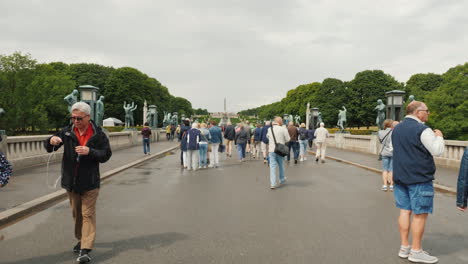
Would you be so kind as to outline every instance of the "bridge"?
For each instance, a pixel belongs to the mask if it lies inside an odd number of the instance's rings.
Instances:
[[[152,157],[143,156],[140,146],[128,146],[115,151],[111,160],[101,167],[105,176],[97,206],[97,241],[92,254],[94,263],[409,263],[397,256],[399,241],[397,222],[398,210],[395,206],[392,193],[380,191],[381,179],[379,172],[380,164],[364,144],[373,144],[371,139],[348,137],[327,150],[330,157],[325,164],[316,163],[309,153],[307,162],[286,164],[287,183],[274,191],[269,189],[269,169],[262,161],[250,158],[241,164],[234,158],[222,157],[221,168],[186,171],[181,169],[176,142],[161,141],[153,144]],[[48,205],[43,205],[3,225],[0,231],[1,263],[15,264],[38,263],[73,263],[75,256],[71,249],[75,243],[70,209],[67,201],[59,198]],[[429,217],[423,248],[438,257],[441,263],[468,263],[466,215],[456,210],[453,189],[458,171],[446,161],[439,161],[437,183],[441,187],[436,195],[434,214]],[[19,170],[6,188],[0,190],[0,218],[15,209],[21,211],[28,202],[50,196],[57,192],[46,185],[46,166],[36,166]],[[58,175],[59,163],[53,163],[49,169],[50,185]],[[338,139],[331,138],[330,145]]]

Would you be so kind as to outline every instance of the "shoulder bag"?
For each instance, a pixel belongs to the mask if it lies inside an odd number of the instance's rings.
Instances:
[[[272,125],[271,129],[274,140],[275,146],[274,153],[283,157],[288,155],[289,153],[289,149],[285,144],[277,143],[276,138],[274,132],[273,126]]]

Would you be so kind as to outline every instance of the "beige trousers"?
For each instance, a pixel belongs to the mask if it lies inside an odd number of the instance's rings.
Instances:
[[[81,249],[93,249],[94,244],[96,235],[96,203],[99,192],[99,188],[82,193],[68,192],[70,203],[72,209],[73,217],[75,225],[75,235],[76,239],[81,240]]]
[[[319,156],[321,160],[325,160],[326,144],[326,142],[317,142],[315,143],[317,148],[316,153],[316,158],[319,158]]]

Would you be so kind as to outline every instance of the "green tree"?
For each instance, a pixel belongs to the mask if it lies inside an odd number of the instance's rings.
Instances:
[[[468,63],[463,64],[450,69],[441,76],[443,80],[440,86],[432,92],[425,94],[425,100],[431,112],[428,123],[431,127],[440,129],[444,133],[444,137],[449,139],[468,140],[468,123],[467,119],[468,115]]]
[[[315,101],[314,99],[315,106],[317,106],[322,114],[323,122],[329,127],[336,126],[338,119],[338,115],[339,109],[341,109],[343,105],[346,105],[349,100],[349,95],[348,90],[344,82],[338,79],[332,78],[328,78],[323,81],[321,85],[317,91]]]
[[[394,77],[379,70],[367,70],[357,73],[353,80],[349,82],[348,90],[350,97],[349,103],[345,105],[348,110],[348,126],[375,126],[375,121],[376,113],[374,110],[377,100],[380,99],[385,100],[385,91],[396,90],[402,90],[404,85],[396,81]]]
[[[0,123],[3,127],[12,132],[18,129],[19,130],[24,131],[28,128],[28,124],[27,120],[32,106],[28,103],[27,93],[26,88],[32,80],[34,71],[36,67],[37,61],[31,58],[30,54],[23,54],[19,52],[16,52],[11,55],[0,55],[0,92],[2,96],[0,98],[0,106],[6,110],[6,114],[1,118]]]
[[[425,97],[431,92],[438,88],[441,84],[443,80],[442,76],[438,74],[430,73],[425,74],[419,73],[411,76],[407,82],[405,88],[407,96],[411,95],[415,95],[416,100],[421,101],[425,101]]]

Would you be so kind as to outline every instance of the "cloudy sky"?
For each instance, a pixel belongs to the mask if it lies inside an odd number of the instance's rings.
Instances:
[[[118,67],[127,66],[134,67],[155,78],[168,87],[172,94],[189,99],[195,108],[206,108],[210,111],[223,111],[223,97],[228,97],[228,110],[237,111],[273,102],[283,98],[287,91],[303,84],[322,80],[328,77],[351,80],[357,72],[369,69],[382,69],[404,83],[412,74],[426,72],[443,73],[449,68],[468,61],[468,15],[468,1],[438,0],[387,1],[375,0],[340,1],[328,0],[241,0],[147,0],[99,0],[87,1],[46,0],[14,1],[0,0],[0,54],[10,54],[16,51],[27,52],[40,62],[62,61],[67,63],[86,62]]]

